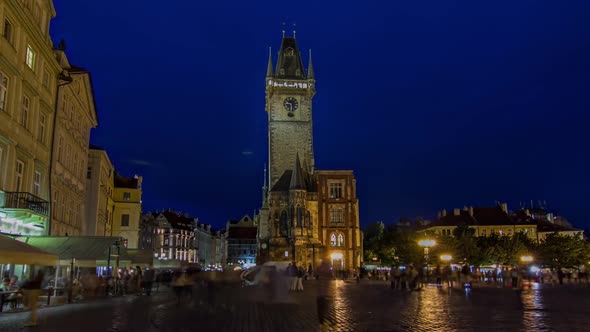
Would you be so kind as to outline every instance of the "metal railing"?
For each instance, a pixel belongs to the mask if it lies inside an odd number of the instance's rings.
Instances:
[[[48,216],[49,210],[49,202],[38,197],[30,193],[26,192],[6,192],[4,202],[4,208],[17,209],[26,209],[41,215]]]

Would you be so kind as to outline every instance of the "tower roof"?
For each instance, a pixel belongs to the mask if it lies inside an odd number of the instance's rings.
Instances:
[[[275,78],[300,79],[304,79],[306,78],[303,64],[300,52],[298,48],[294,37],[283,37],[275,72]]]
[[[309,57],[308,68],[307,77],[310,79],[315,79],[315,74],[313,68],[312,61],[312,57],[311,48],[309,51]]]
[[[290,185],[289,189],[292,190],[305,190],[306,188],[303,169],[302,170],[299,154],[297,154],[296,159],[295,166],[293,171],[291,175]]]
[[[269,48],[269,55],[267,68],[266,77],[272,77],[273,75],[272,57],[272,51],[270,47]]]

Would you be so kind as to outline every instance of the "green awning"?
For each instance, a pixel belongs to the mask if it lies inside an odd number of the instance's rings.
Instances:
[[[86,267],[106,266],[109,254],[109,248],[111,248],[111,267],[116,260],[118,251],[116,243],[120,243],[119,248],[119,255],[124,256],[127,250],[123,247],[119,237],[95,237],[91,236],[67,237],[37,236],[31,236],[29,237],[23,236],[16,239],[39,249],[59,257],[60,265],[69,265],[74,258],[75,266]]]

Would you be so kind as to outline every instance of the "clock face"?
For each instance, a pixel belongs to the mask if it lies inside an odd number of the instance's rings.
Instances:
[[[268,248],[267,247],[267,244],[265,243],[264,243],[260,246],[264,249]]]
[[[298,102],[295,98],[291,97],[289,97],[285,99],[283,103],[284,108],[289,112],[294,112],[298,107]]]

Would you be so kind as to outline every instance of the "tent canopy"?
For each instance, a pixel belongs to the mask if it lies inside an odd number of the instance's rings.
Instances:
[[[105,266],[109,255],[109,248],[112,248],[111,255],[111,265],[115,263],[117,251],[116,246],[119,242],[119,251],[121,256],[125,255],[125,249],[121,243],[119,237],[95,237],[91,236],[69,237],[54,237],[44,236],[17,237],[18,240],[31,245],[39,249],[58,256],[60,261],[60,265],[67,265],[75,258],[75,266],[88,267]]]
[[[0,235],[0,264],[17,264],[36,265],[55,266],[58,260],[58,256],[44,251],[28,244],[16,240],[8,236]]]

